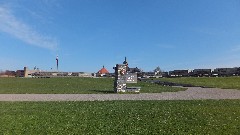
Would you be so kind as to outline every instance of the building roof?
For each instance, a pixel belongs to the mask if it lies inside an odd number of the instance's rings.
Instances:
[[[103,66],[104,67],[97,72],[100,74],[104,74],[109,73],[107,69]]]

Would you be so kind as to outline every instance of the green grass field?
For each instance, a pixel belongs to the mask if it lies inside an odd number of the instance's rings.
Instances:
[[[162,78],[158,80],[161,80],[171,82],[181,83],[186,84],[192,84],[198,86],[204,86],[220,88],[229,89],[239,89],[240,91],[240,77],[182,77],[180,78]]]
[[[113,87],[114,79],[110,78],[0,78],[0,93],[5,94],[10,94],[14,93],[19,94],[27,94],[25,93],[32,94],[67,94],[86,94],[97,93],[113,93]],[[154,93],[167,92],[165,91],[173,92],[182,90],[186,90],[181,88],[164,87],[159,85],[142,82],[139,81],[137,84],[128,84],[128,86],[138,86],[142,87],[141,92],[142,93],[150,93],[148,92]]]
[[[38,134],[36,135],[45,134],[97,134],[107,134],[111,135],[116,134],[184,134],[236,134],[234,135],[240,134],[240,100],[205,100],[203,101],[119,101],[89,102],[0,102],[0,134]]]

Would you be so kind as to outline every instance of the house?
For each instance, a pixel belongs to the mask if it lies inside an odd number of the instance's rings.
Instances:
[[[98,71],[96,76],[100,77],[107,76],[108,76],[109,72],[103,65],[103,68]]]
[[[188,70],[176,70],[172,71],[169,71],[169,76],[172,77],[187,77],[189,75],[190,71]]]
[[[16,72],[15,71],[11,71],[7,70],[4,72],[0,72],[0,77],[15,77],[16,76]]]

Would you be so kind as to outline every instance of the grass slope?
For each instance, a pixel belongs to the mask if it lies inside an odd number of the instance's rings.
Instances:
[[[14,93],[19,94],[23,94],[27,93],[32,94],[32,93],[37,94],[82,94],[88,93],[86,94],[97,93],[113,93],[113,83],[114,79],[110,78],[0,78],[0,93],[5,94],[10,94]],[[143,93],[156,92],[173,91],[186,90],[181,88],[164,87],[159,85],[146,83],[138,81],[140,82],[137,84],[129,84],[129,86],[141,86],[142,88],[141,92]]]
[[[240,100],[206,100],[202,101],[117,101],[95,102],[0,102],[0,134],[64,134],[110,134],[108,135],[117,134],[198,134],[240,134]]]
[[[232,89],[239,89],[240,91],[240,77],[184,77],[180,78],[161,78],[160,80],[172,82],[174,82],[186,84],[192,84],[198,86],[206,86],[219,88]]]

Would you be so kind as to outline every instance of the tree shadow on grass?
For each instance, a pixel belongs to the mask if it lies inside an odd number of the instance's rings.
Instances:
[[[97,93],[109,94],[113,94],[115,92],[112,90],[91,90]]]

